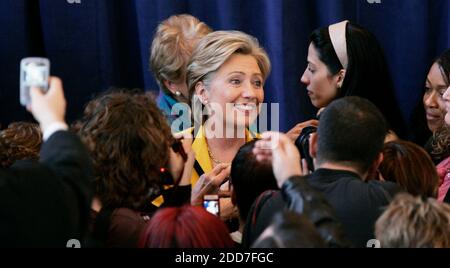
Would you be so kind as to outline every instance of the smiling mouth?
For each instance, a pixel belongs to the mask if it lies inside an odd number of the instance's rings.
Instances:
[[[426,112],[426,118],[429,120],[433,120],[438,119],[442,117],[442,115],[440,111],[433,110],[431,109],[427,109]],[[449,107],[450,109],[450,106]]]
[[[238,110],[242,111],[247,112],[253,111],[257,109],[257,105],[254,103],[251,103],[247,104],[234,104],[234,107]]]
[[[439,119],[441,117],[427,114],[426,116],[427,120],[431,121]]]

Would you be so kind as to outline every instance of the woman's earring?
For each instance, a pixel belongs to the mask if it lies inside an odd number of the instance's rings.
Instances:
[[[175,95],[179,97],[180,95],[181,97],[181,92],[177,90],[175,93]]]

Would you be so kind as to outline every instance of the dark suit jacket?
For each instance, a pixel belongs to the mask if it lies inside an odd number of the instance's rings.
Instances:
[[[324,194],[331,205],[335,208],[338,218],[342,222],[346,235],[355,247],[366,247],[368,240],[375,238],[374,233],[374,228],[375,222],[392,199],[401,189],[397,184],[390,182],[373,181],[365,182],[355,173],[347,171],[343,171],[323,169],[319,169],[308,176],[308,182],[316,189]]]
[[[325,198],[334,209],[338,219],[342,224],[345,235],[350,241],[352,246],[357,247],[366,247],[367,241],[374,238],[374,224],[378,218],[395,194],[400,191],[400,187],[396,184],[389,182],[383,182],[375,181],[365,182],[356,174],[352,172],[340,170],[320,169],[305,177],[311,187],[323,194]],[[253,225],[247,226],[243,236],[247,239],[248,246],[254,241],[271,222],[273,215],[277,212],[285,208],[286,204],[280,193],[275,193],[262,205]],[[294,185],[300,183],[301,178],[293,178],[290,182]]]
[[[81,241],[86,230],[88,216],[92,194],[91,184],[92,168],[89,156],[87,152],[77,136],[66,131],[57,131],[42,145],[40,162],[29,162],[17,163],[8,169],[0,169],[0,247],[65,247],[69,239],[77,239]]]

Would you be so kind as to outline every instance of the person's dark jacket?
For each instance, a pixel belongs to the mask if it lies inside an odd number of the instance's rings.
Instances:
[[[165,200],[161,207],[157,207],[149,201],[142,207],[138,210],[123,207],[119,208],[102,208],[99,212],[91,211],[90,216],[90,247],[123,248],[134,248],[138,247],[139,240],[142,232],[145,228],[148,220],[154,215],[158,209],[168,207],[179,207],[190,203],[191,189],[191,185],[185,186],[178,186],[165,189],[162,187],[162,194]]]
[[[388,181],[384,182],[373,180],[366,182],[357,174],[350,171],[326,169],[319,169],[307,176],[308,183],[317,190],[324,194],[326,198],[336,211],[336,215],[343,225],[345,234],[352,243],[353,247],[366,247],[368,240],[375,238],[374,233],[374,227],[376,221],[382,213],[384,209],[401,189],[397,184]]]
[[[310,203],[315,205],[310,208],[318,207],[319,203],[313,198],[306,195],[302,192],[301,188],[308,184],[314,189],[322,194],[335,211],[337,219],[342,223],[345,237],[350,241],[352,246],[359,247],[366,247],[367,241],[374,238],[374,225],[377,219],[381,214],[384,207],[388,205],[393,196],[400,190],[399,186],[390,182],[383,182],[375,181],[365,182],[355,173],[349,171],[325,169],[319,169],[311,174],[304,177],[294,177],[288,180],[283,187],[282,192],[284,196],[287,189],[297,189],[290,192],[292,197],[297,192],[296,200],[301,208],[306,199]],[[257,210],[257,216],[253,218],[253,224],[246,226],[247,234],[244,234],[245,239],[249,239],[251,244],[259,235],[270,223],[271,218],[275,212],[285,207],[290,202],[286,202],[281,194],[272,194]]]
[[[446,195],[443,201],[444,202],[448,204],[450,204],[450,190],[449,190]]]
[[[288,210],[291,211],[306,215],[314,224],[321,236],[329,247],[345,247],[349,246],[349,242],[345,238],[342,225],[338,219],[333,208],[322,194],[311,187],[304,177],[297,176],[291,178],[283,184],[281,192],[284,201]]]
[[[7,169],[0,169],[0,247],[66,247],[68,241],[75,238],[81,242],[87,230],[87,225],[92,192],[91,186],[92,168],[88,153],[77,136],[66,131],[57,131],[41,146],[40,161],[35,163],[29,162],[22,164],[18,163]]]
[[[333,209],[322,194],[317,191],[310,186],[304,177],[299,176],[295,176],[288,179],[283,185],[281,191],[267,191],[257,198],[249,213],[243,235],[243,246],[248,248],[270,224],[275,213],[284,209],[305,215],[313,223],[328,247],[347,247],[350,245],[348,241],[344,236],[342,227]]]

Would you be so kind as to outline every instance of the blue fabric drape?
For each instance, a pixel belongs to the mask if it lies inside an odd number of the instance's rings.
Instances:
[[[414,107],[421,97],[424,80],[432,59],[450,46],[450,0],[382,0],[378,3],[370,0],[147,0],[39,0],[0,0],[0,43],[1,77],[0,96],[1,101],[0,122],[4,128],[9,122],[31,118],[19,103],[19,63],[21,58],[31,56],[45,56],[51,60],[51,73],[63,78],[68,102],[67,120],[72,121],[80,116],[84,105],[93,95],[111,87],[142,88],[146,90],[157,90],[157,85],[149,71],[148,62],[150,44],[157,24],[168,16],[179,13],[189,13],[204,21],[214,29],[236,29],[255,35],[269,53],[273,66],[273,71],[265,87],[266,102],[280,102],[280,128],[285,131],[297,122],[309,119],[315,112],[299,79],[305,67],[309,35],[313,29],[345,19],[353,21],[367,28],[377,36],[386,54],[394,80],[398,102],[406,122],[410,118]]]

